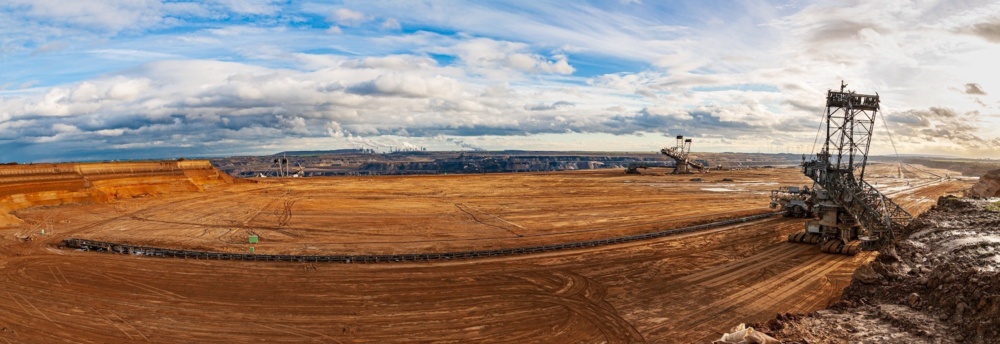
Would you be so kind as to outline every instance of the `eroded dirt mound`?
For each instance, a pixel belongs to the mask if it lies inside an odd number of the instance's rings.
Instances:
[[[839,302],[829,309],[803,317],[779,317],[766,324],[755,325],[785,342],[938,343],[1000,343],[1000,229],[1000,212],[993,203],[983,200],[942,197],[933,209],[924,214],[904,230],[903,239],[885,250],[871,263],[859,269]]]
[[[986,198],[987,197],[1000,197],[1000,169],[996,170],[993,170],[980,177],[979,181],[969,190],[968,195],[970,197]]]
[[[16,225],[22,221],[10,213],[16,210],[39,206],[46,206],[76,203],[105,203],[118,199],[138,197],[178,191],[200,191],[209,185],[233,183],[235,179],[216,169],[206,160],[181,160],[171,161],[36,164],[0,166],[0,227]]]

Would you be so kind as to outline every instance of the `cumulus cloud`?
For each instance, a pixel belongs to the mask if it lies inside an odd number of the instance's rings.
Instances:
[[[897,137],[901,137],[903,141],[930,143],[938,145],[947,144],[975,149],[979,148],[1000,149],[996,139],[984,138],[976,134],[977,123],[982,115],[977,111],[972,111],[964,113],[959,113],[953,109],[941,107],[932,107],[926,110],[911,110],[889,114],[889,122],[894,123],[892,127]]]
[[[348,88],[347,91],[351,93],[363,95],[382,95],[412,97],[446,97],[460,90],[460,86],[455,80],[438,76],[431,78],[427,78],[409,74],[390,73],[381,75],[373,80],[362,82]]]
[[[984,92],[982,88],[979,84],[973,83],[969,83],[965,84],[965,91],[963,91],[967,94],[974,95],[986,95],[985,90]]]
[[[520,72],[539,73],[572,74],[575,70],[569,63],[566,55],[558,54],[554,55],[549,59],[537,54],[530,53],[527,44],[507,41],[500,41],[487,38],[475,38],[460,42],[450,47],[433,49],[434,52],[450,54],[456,56],[464,63],[480,72],[488,74],[498,68],[512,70]]]

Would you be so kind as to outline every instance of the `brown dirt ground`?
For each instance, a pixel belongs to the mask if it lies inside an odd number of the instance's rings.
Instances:
[[[1000,222],[1000,209],[997,201],[942,197],[936,206],[905,228],[901,240],[883,249],[875,260],[857,270],[841,301],[829,309],[805,316],[779,317],[760,327],[786,342],[897,343],[964,343],[987,344],[1000,343]]]
[[[767,211],[767,192],[780,184],[805,185],[797,168],[722,172],[691,176],[627,176],[618,171],[528,174],[300,179],[216,186],[199,193],[175,193],[108,203],[25,209],[17,212],[25,225],[0,231],[0,342],[120,342],[124,340],[159,342],[548,342],[703,342],[716,338],[734,323],[765,321],[780,312],[813,312],[836,300],[858,266],[874,257],[871,253],[850,257],[820,253],[814,246],[785,243],[786,234],[801,230],[802,220],[774,218],[667,238],[602,247],[505,258],[426,263],[374,264],[324,264],[206,261],[125,256],[55,249],[61,238],[72,237],[172,247],[234,251],[245,251],[247,233],[263,236],[257,252],[322,254],[450,251],[567,242],[668,229]],[[911,211],[927,209],[940,194],[961,192],[970,182],[911,176],[909,180],[882,178],[878,187],[895,188],[893,197]],[[48,227],[48,234],[28,243],[15,238]],[[285,204],[291,204],[291,218],[285,216]]]

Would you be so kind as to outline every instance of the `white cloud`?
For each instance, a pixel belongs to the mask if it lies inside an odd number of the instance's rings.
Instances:
[[[65,1],[55,0],[10,0],[7,5],[27,9],[25,14],[38,20],[53,20],[81,26],[117,32],[128,28],[145,27],[158,24],[162,19],[160,11],[160,2],[155,0],[116,1],[96,0]]]
[[[434,49],[438,52],[456,55],[464,63],[480,73],[499,76],[503,73],[496,73],[498,68],[503,69],[510,69],[520,72],[539,73],[571,74],[576,70],[568,63],[566,55],[553,55],[554,60],[547,59],[541,55],[530,53],[527,44],[507,41],[499,41],[486,38],[473,38],[458,43],[450,47]]]
[[[393,70],[424,70],[436,68],[437,64],[434,60],[423,56],[405,55],[391,55],[382,57],[367,57],[360,59],[346,61],[342,64],[346,67],[357,68],[384,69]]]
[[[371,18],[367,16],[360,12],[355,11],[345,8],[337,8],[330,17],[331,21],[338,24],[342,26],[358,26],[365,22],[370,20]]]
[[[115,137],[123,135],[126,131],[127,130],[120,128],[116,128],[118,129],[103,129],[94,131],[94,134],[101,136]]]
[[[352,91],[359,94],[368,95],[391,95],[409,97],[439,97],[446,98],[460,91],[461,87],[455,80],[438,76],[428,78],[413,74],[386,73],[379,76],[373,80],[362,82],[353,87]]]
[[[57,133],[73,133],[80,132],[79,128],[75,126],[67,124],[60,123],[56,123],[52,125],[52,129]]]
[[[524,135],[517,144],[557,144],[551,135],[591,135],[605,139],[640,133],[677,133],[706,138],[706,149],[751,150],[757,137],[773,136],[793,147],[812,143],[824,92],[845,79],[858,92],[880,92],[886,118],[903,123],[892,127],[902,151],[984,155],[1000,134],[1000,78],[991,77],[1000,49],[993,34],[1000,4],[974,1],[955,3],[904,1],[889,3],[823,1],[777,7],[766,3],[742,2],[721,9],[695,5],[668,11],[662,3],[634,2],[588,4],[535,2],[501,6],[492,3],[360,2],[337,5],[267,1],[219,1],[203,3],[80,1],[56,9],[61,2],[16,0],[0,11],[0,30],[11,34],[0,43],[8,71],[0,98],[0,137],[15,142],[76,142],[78,146],[154,149],[147,142],[180,142],[201,149],[228,147],[263,149],[291,137],[323,146],[353,138],[393,137],[399,147],[441,135],[483,137],[475,144],[506,144],[508,135]],[[192,29],[142,35],[143,30],[175,26]],[[308,16],[326,16],[330,28],[316,28]],[[637,140],[654,147],[663,142],[657,135],[649,135]],[[949,109],[954,117],[933,117],[930,109]],[[252,23],[235,24],[227,18],[255,17]],[[400,22],[426,31],[402,33]],[[17,84],[44,85],[16,91]],[[580,142],[576,149],[602,148]]]

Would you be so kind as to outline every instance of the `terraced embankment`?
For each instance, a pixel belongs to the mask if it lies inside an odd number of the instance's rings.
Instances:
[[[233,178],[216,170],[207,160],[183,160],[175,161],[41,164],[17,165],[0,165],[0,227],[16,225],[23,222],[10,212],[32,207],[82,203],[106,203],[116,199],[129,198],[180,191],[199,191],[210,185],[233,183]]]

